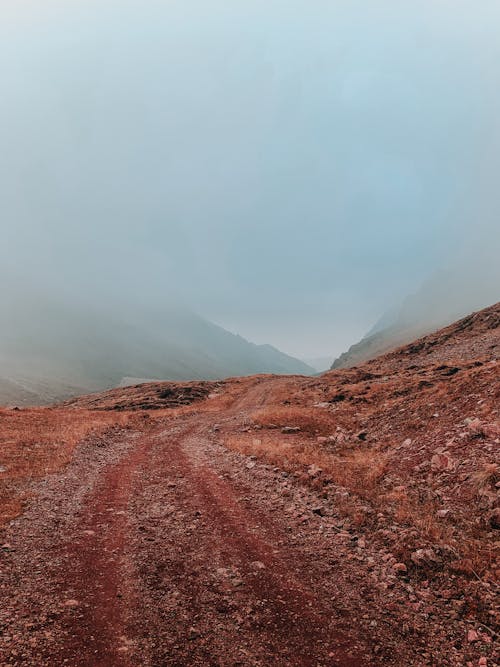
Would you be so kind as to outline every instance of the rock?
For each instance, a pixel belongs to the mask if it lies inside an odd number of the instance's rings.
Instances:
[[[324,409],[329,407],[329,403],[327,402],[317,402],[319,403],[315,403],[313,407],[320,408]]]
[[[480,640],[480,638],[478,634],[475,630],[471,629],[470,629],[467,634],[467,641],[472,643]]]
[[[281,432],[284,434],[291,434],[296,433],[301,431],[301,428],[297,426],[285,426],[281,428]]]
[[[308,471],[308,475],[311,477],[316,477],[320,474],[322,473],[322,468],[321,468],[314,464],[313,464],[309,466]]]
[[[256,465],[255,461],[248,461],[246,464],[246,468],[249,469],[253,469]]]
[[[413,552],[410,557],[413,563],[419,567],[432,564],[436,564],[441,562],[441,560],[434,550],[430,548],[421,548]]]
[[[80,602],[78,600],[74,599],[68,599],[63,603],[65,607],[76,607],[80,606]]]
[[[253,561],[252,564],[252,566],[256,569],[260,570],[264,570],[265,568],[265,564],[260,561]]]
[[[440,509],[442,510],[438,510],[436,514],[438,518],[445,518],[450,514],[451,510],[449,509]]]
[[[320,443],[325,443],[329,441],[329,438],[324,436],[318,436],[317,438],[317,442]]]
[[[7,470],[6,466],[0,465],[0,473],[6,472]]]
[[[500,507],[497,507],[490,512],[488,516],[488,521],[491,527],[495,529],[500,529]]]
[[[478,436],[483,434],[482,423],[480,419],[476,418],[468,418],[464,420],[470,434],[474,436]]]
[[[191,641],[193,641],[199,638],[200,638],[201,635],[200,634],[195,628],[191,627],[189,631],[188,638]]]
[[[253,446],[260,446],[262,444],[262,440],[259,438],[253,438],[252,441]]]
[[[312,513],[323,517],[325,513],[324,507],[322,506],[318,506],[313,508],[312,509]]]
[[[488,663],[487,662],[487,658],[483,656],[479,659],[478,664],[481,667],[486,667]]]
[[[431,466],[433,470],[440,470],[451,471],[455,470],[457,464],[455,460],[447,453],[444,452],[433,455],[431,459]]]
[[[407,572],[407,567],[404,563],[400,562],[393,564],[392,568],[396,573],[401,574],[406,574]]]

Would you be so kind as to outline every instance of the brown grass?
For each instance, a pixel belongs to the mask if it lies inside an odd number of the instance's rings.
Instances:
[[[327,435],[331,434],[335,431],[336,423],[332,415],[320,408],[302,407],[297,406],[283,407],[270,407],[255,413],[254,418],[255,423],[267,428],[278,427],[280,428],[289,426],[294,427],[299,427],[303,433],[311,435]]]
[[[77,444],[93,433],[101,433],[111,426],[128,424],[129,415],[93,411],[41,408],[18,410],[0,409],[0,527],[20,513],[30,482],[57,471],[70,461]]]
[[[254,455],[297,476],[304,482],[319,490],[330,482],[347,490],[350,496],[336,501],[336,508],[350,519],[353,524],[360,527],[366,524],[368,517],[360,508],[361,502],[368,505],[376,512],[383,512],[400,526],[418,530],[419,535],[430,543],[443,546],[457,558],[458,571],[468,574],[486,573],[493,564],[494,559],[483,542],[463,533],[461,529],[437,517],[437,505],[433,499],[419,497],[418,493],[401,486],[387,489],[384,485],[384,477],[391,469],[392,462],[389,451],[384,451],[380,446],[361,443],[354,450],[347,446],[343,451],[327,452],[324,444],[300,435],[294,436],[282,435],[272,431],[262,431],[249,435],[229,435],[225,442],[226,446],[245,455]],[[309,425],[316,432],[314,417],[310,422],[296,417],[302,412],[294,408],[289,410],[267,410],[257,423],[265,424],[268,418],[274,423],[279,422],[278,415],[295,415],[295,422],[289,421],[288,425]],[[498,470],[490,466],[479,472],[477,482],[483,484],[495,479]],[[400,558],[408,558],[410,552],[402,541],[398,546]],[[307,469],[313,465],[322,470],[320,475],[312,477],[307,474]]]
[[[372,501],[381,493],[379,483],[384,474],[386,466],[386,455],[379,450],[361,448],[337,454],[328,452],[318,443],[298,437],[272,435],[260,432],[256,437],[229,436],[225,443],[228,447],[247,455],[255,455],[275,465],[284,467],[291,472],[300,472],[313,465],[321,469],[323,479],[344,487],[362,498]]]

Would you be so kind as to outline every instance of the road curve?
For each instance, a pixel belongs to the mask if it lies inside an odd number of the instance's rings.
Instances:
[[[207,413],[192,414],[141,432],[118,434],[82,448],[66,471],[41,485],[37,502],[10,527],[9,547],[4,550],[0,580],[5,601],[2,622],[8,640],[0,646],[1,665],[67,665],[75,667],[286,665],[359,667],[376,664],[372,640],[345,609],[346,577],[336,545],[328,534],[328,521],[310,513],[308,492],[295,490],[286,474],[227,451],[218,440],[217,419],[236,420],[263,401],[256,387],[223,415]],[[349,581],[346,594],[362,608],[362,591]]]

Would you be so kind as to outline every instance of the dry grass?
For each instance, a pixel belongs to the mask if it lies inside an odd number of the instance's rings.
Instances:
[[[93,433],[101,433],[111,426],[128,424],[129,415],[81,410],[34,408],[32,409],[14,410],[0,409],[0,527],[17,515],[21,511],[29,483],[34,480],[57,471],[69,462],[77,444]]]
[[[329,452],[316,442],[297,437],[271,435],[266,433],[259,433],[258,437],[229,436],[226,442],[227,446],[246,455],[255,455],[274,465],[283,467],[289,471],[299,474],[309,467],[314,466],[322,471],[321,475],[323,480],[332,482],[351,491],[361,498],[372,501],[382,494],[380,481],[385,472],[387,457],[383,452],[370,448],[362,448],[337,454]]]
[[[429,543],[442,546],[456,556],[457,571],[476,576],[488,572],[495,561],[487,545],[448,522],[437,517],[438,506],[434,500],[424,497],[404,486],[398,486],[388,489],[385,485],[385,475],[390,472],[393,463],[389,451],[362,443],[354,450],[348,446],[341,451],[328,452],[324,444],[302,436],[287,436],[271,431],[260,431],[253,435],[229,435],[225,442],[226,446],[245,455],[254,455],[299,477],[301,481],[319,490],[323,489],[325,484],[332,483],[348,491],[349,496],[335,500],[337,510],[349,518],[353,525],[360,527],[366,524],[369,518],[360,508],[367,504],[375,513],[383,512],[401,527],[418,531],[418,535]],[[269,419],[275,424],[280,414],[302,416],[302,411],[293,408],[289,411],[279,409],[266,411],[256,422],[263,424]],[[495,480],[498,473],[498,467],[487,466],[478,473],[476,482],[483,485]],[[400,558],[409,558],[409,551],[402,540],[397,549]],[[295,425],[309,425],[316,432],[314,417],[310,422],[296,419]],[[322,471],[312,477],[307,470],[312,466]]]
[[[316,408],[294,406],[286,407],[274,406],[276,407],[270,407],[255,413],[254,418],[255,423],[260,425],[265,428],[281,427],[298,427],[303,433],[311,435],[327,435],[332,434],[335,430],[336,425],[335,421],[330,414],[321,409]]]

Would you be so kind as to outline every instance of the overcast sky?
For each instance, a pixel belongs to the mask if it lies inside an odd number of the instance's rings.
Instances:
[[[434,270],[462,257],[471,262],[496,262],[499,250],[500,98],[500,3],[496,0],[236,0],[119,0],[0,0],[0,280],[12,297],[20,289],[46,290],[77,302],[94,301],[112,307],[114,302],[161,304],[171,294],[210,319],[256,342],[270,342],[289,353],[312,357],[339,352],[366,332],[385,309],[414,290]]]

